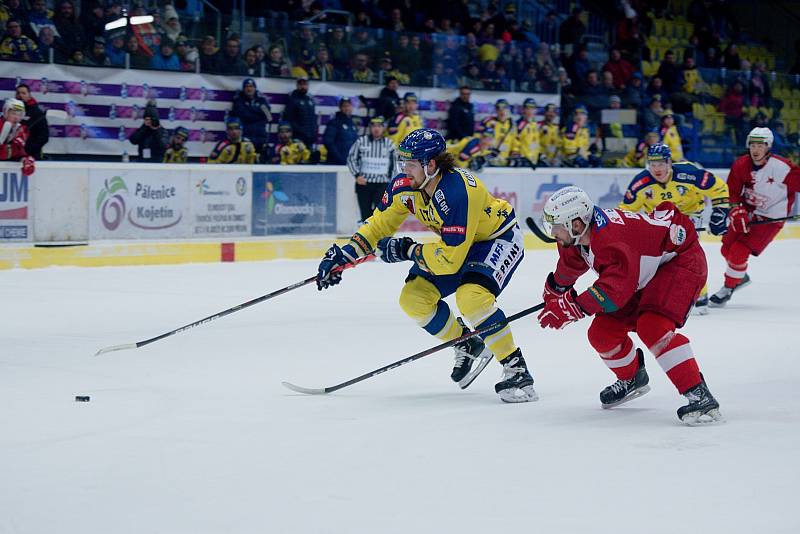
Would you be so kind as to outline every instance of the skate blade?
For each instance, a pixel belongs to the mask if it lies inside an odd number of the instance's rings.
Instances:
[[[693,307],[691,315],[695,316],[701,316],[708,315],[709,311],[708,309],[709,305],[704,305],[706,306],[697,306]]]
[[[723,423],[725,421],[718,409],[712,409],[705,413],[697,412],[692,412],[685,414],[681,421],[689,426],[699,426],[711,424]]]
[[[478,357],[471,370],[467,373],[468,374],[457,383],[462,390],[470,386],[472,383],[486,367],[490,361],[495,357],[489,350],[484,350]]]
[[[728,300],[723,301],[718,303],[715,302],[710,300],[709,303],[709,308],[721,308],[723,307],[727,304]]]
[[[540,398],[531,384],[522,388],[517,388],[505,390],[498,393],[502,401],[506,403],[519,403],[536,401]]]
[[[645,385],[635,390],[619,401],[615,403],[605,404],[600,403],[603,409],[609,409],[620,405],[628,402],[644,395],[650,391],[650,385]]]

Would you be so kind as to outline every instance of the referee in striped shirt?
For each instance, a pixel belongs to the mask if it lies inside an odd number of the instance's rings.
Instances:
[[[347,159],[348,168],[355,178],[356,183],[355,187],[362,221],[370,217],[379,203],[388,183],[392,178],[396,156],[395,147],[391,140],[383,135],[386,127],[384,117],[378,116],[371,119],[369,125],[369,133],[359,137],[350,149]]]

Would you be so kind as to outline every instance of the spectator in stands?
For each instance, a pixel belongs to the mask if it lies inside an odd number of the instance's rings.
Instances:
[[[750,105],[757,107],[768,107],[771,102],[771,96],[767,70],[764,62],[759,60],[756,64],[751,74],[748,91],[750,96]]]
[[[732,131],[734,136],[735,143],[739,146],[742,142],[743,117],[744,113],[743,109],[745,101],[744,92],[744,87],[740,81],[736,81],[730,89],[726,93],[720,102],[719,109],[725,116],[725,122],[728,132]]]
[[[748,129],[751,130],[754,128],[764,128],[769,127],[768,118],[766,114],[762,111],[758,111],[749,124]],[[16,97],[19,98],[19,96]]]
[[[607,107],[609,94],[606,88],[600,83],[597,71],[591,70],[587,75],[586,81],[583,85],[581,99],[585,104],[592,122],[597,123],[599,118],[599,111]]]
[[[474,135],[475,129],[475,122],[474,105],[470,102],[472,90],[469,86],[463,85],[459,90],[459,97],[452,102],[448,112],[447,127],[447,139],[453,140],[457,140]]]
[[[397,91],[399,87],[399,82],[394,76],[389,76],[385,78],[385,85],[381,90],[375,108],[376,114],[385,117],[393,118],[399,110],[400,104],[400,98]]]
[[[157,9],[149,13],[154,19],[152,23],[144,23],[131,26],[133,34],[137,36],[141,52],[151,58],[156,54],[161,42],[161,33],[159,33],[158,21],[160,20],[160,15]],[[144,8],[135,8],[130,15],[135,16],[143,16],[148,14]]]
[[[369,56],[373,56],[375,52],[376,43],[366,28],[356,29],[355,35],[351,43],[350,47],[354,53],[363,53]]]
[[[588,58],[588,50],[585,46],[581,46],[572,56],[568,65],[569,77],[581,86],[587,79],[587,75],[591,68],[591,64]]]
[[[355,142],[358,137],[357,129],[352,117],[353,106],[351,102],[348,98],[341,98],[339,101],[339,110],[331,121],[327,124],[323,137],[323,141],[327,151],[327,163],[335,165],[343,165],[347,163],[347,158],[351,147]]]
[[[541,19],[536,28],[536,32],[543,42],[552,44],[558,42],[559,34],[559,26],[556,11],[549,11],[543,19]]]
[[[218,67],[218,73],[226,75],[241,75],[246,72],[246,68],[240,54],[241,46],[240,40],[230,37],[226,41],[225,47]]]
[[[623,103],[624,107],[638,109],[642,107],[643,103],[644,90],[643,89],[643,75],[639,72],[634,72],[627,84],[622,95]]]
[[[653,145],[660,142],[660,135],[656,132],[649,132],[645,135],[644,140],[639,142],[636,146],[632,148],[620,162],[620,166],[630,168],[641,168],[645,167],[647,162],[646,159],[648,148]]]
[[[575,7],[572,11],[571,15],[562,23],[559,29],[559,42],[567,55],[571,53],[573,48],[579,44],[586,31],[586,26],[581,20],[583,10],[579,7]]]
[[[203,38],[200,49],[200,67],[202,73],[215,73],[219,72],[221,60],[219,48],[217,46],[215,37],[208,35]]]
[[[609,96],[615,95],[619,97],[622,93],[622,89],[618,88],[614,83],[614,78],[612,73],[608,71],[603,71],[602,76],[602,86]]]
[[[603,67],[603,71],[611,73],[613,78],[613,84],[616,88],[620,89],[624,88],[631,78],[635,70],[632,64],[626,60],[622,58],[620,50],[617,48],[613,48],[610,53],[608,62]]]
[[[88,61],[85,59],[84,54],[82,50],[74,50],[71,55],[67,62],[68,64],[73,65],[89,65]],[[147,64],[149,66],[149,60]]]
[[[674,115],[671,110],[665,110],[662,115],[659,133],[662,143],[666,144],[671,150],[673,161],[678,162],[684,160],[682,141],[677,128],[675,124]]]
[[[20,122],[28,128],[28,137],[25,143],[25,152],[30,156],[37,160],[42,159],[42,149],[49,139],[49,128],[45,114],[38,105],[31,92],[28,84],[21,84],[16,87],[15,98],[23,102],[25,106],[25,119]]]
[[[561,145],[563,157],[562,163],[567,166],[584,168],[589,167],[600,167],[600,159],[595,155],[590,152],[589,137],[589,131],[587,122],[588,118],[587,110],[584,106],[580,105],[574,111],[572,121],[562,129]]]
[[[180,70],[186,72],[194,72],[196,69],[198,57],[198,53],[197,49],[190,45],[186,36],[180,35],[176,43],[176,47],[175,51],[180,63]]]
[[[567,70],[563,67],[558,67],[558,86],[560,91],[564,96],[568,97],[577,95],[578,90],[575,83],[574,85],[571,79],[568,75]]]
[[[138,147],[138,161],[143,162],[162,162],[165,151],[165,131],[161,125],[155,105],[151,102],[146,107],[144,113],[143,124],[130,136],[129,141]]]
[[[484,63],[480,79],[484,89],[498,91],[503,89],[503,81],[501,76],[498,72],[496,62],[491,60]]]
[[[230,116],[238,118],[243,126],[243,135],[251,141],[258,152],[262,152],[267,141],[269,124],[272,119],[271,109],[267,100],[257,89],[255,80],[247,77],[242,83],[242,89],[234,97],[232,110]]]
[[[660,78],[663,84],[663,88],[667,95],[682,91],[684,84],[681,68],[676,62],[674,51],[668,50],[665,54],[664,59],[660,65],[656,76]]]
[[[35,42],[27,36],[22,34],[21,21],[14,19],[10,19],[6,25],[6,32],[0,43],[0,58],[22,61],[41,61],[41,56]]]
[[[39,52],[43,62],[49,62],[52,53],[53,60],[57,62],[63,62],[65,58],[63,51],[64,48],[60,38],[57,38],[52,28],[48,26],[43,26],[40,31],[38,38]]]
[[[356,53],[353,59],[353,66],[351,70],[351,75],[352,81],[364,83],[377,83],[377,76],[373,70],[369,68],[369,61],[368,57],[364,52]]]
[[[329,54],[326,45],[320,45],[316,53],[314,61],[309,67],[308,73],[310,79],[331,81],[335,79],[334,74],[334,69],[333,65],[329,60]]]
[[[105,30],[105,13],[103,8],[103,4],[101,0],[95,0],[85,3],[80,11],[80,23],[83,30],[84,41],[86,46],[89,46],[94,37],[103,35]],[[74,43],[77,45],[82,43]]]
[[[151,68],[159,70],[180,71],[181,69],[180,61],[174,51],[174,44],[168,37],[161,40],[159,48],[159,52],[152,57],[151,62]]]
[[[254,164],[258,159],[259,155],[253,143],[248,139],[242,136],[242,128],[240,120],[236,117],[229,117],[226,126],[226,139],[218,142],[209,156],[208,163],[217,164],[234,164],[238,163],[247,164]]]
[[[53,19],[53,12],[47,8],[47,3],[43,0],[33,0],[29,3],[31,7],[26,14],[27,26],[26,34],[33,36],[37,36],[43,27],[51,27],[56,34],[59,34]]]
[[[58,34],[63,45],[62,54],[65,50],[84,49],[87,45],[87,41],[82,24],[80,23],[76,14],[73,2],[70,0],[64,0],[57,3],[57,7],[56,12],[53,18]]]
[[[730,43],[723,53],[722,58],[722,66],[727,69],[732,70],[737,70],[741,69],[741,58],[739,54],[737,45],[734,43]]]
[[[538,70],[541,70],[548,66],[553,70],[555,70],[556,63],[552,56],[549,45],[545,42],[541,42],[538,46],[535,56],[536,65]],[[534,50],[529,47],[525,50]]]
[[[297,79],[296,84],[296,88],[290,95],[283,112],[283,120],[287,122],[291,127],[294,135],[308,147],[312,146],[316,143],[317,133],[317,119],[314,101],[308,93],[309,87],[308,79],[302,77]]]
[[[124,67],[126,58],[125,41],[125,31],[122,27],[111,32],[107,32],[106,38],[107,42],[105,51],[111,66],[120,67]]]
[[[130,35],[128,38],[126,51],[130,58],[130,67],[134,69],[145,69],[150,67],[150,58],[146,55],[142,53],[139,47],[139,39],[134,35]]]
[[[283,49],[278,45],[271,45],[269,48],[266,66],[266,72],[267,76],[276,77],[288,77],[290,74],[290,69],[289,65],[284,58]]]
[[[393,120],[389,122],[388,135],[397,146],[407,135],[417,129],[423,128],[423,122],[421,117],[418,112],[419,105],[417,95],[411,92],[406,92],[403,98],[403,107],[402,111],[394,115]]]
[[[166,163],[186,163],[188,160],[188,150],[184,144],[188,140],[189,132],[185,127],[180,126],[176,128],[168,146],[165,151],[163,162]]]
[[[12,20],[24,21],[26,17],[26,12],[22,4],[21,0],[4,0],[0,5],[0,30],[4,31],[7,21]]]
[[[549,93],[558,93],[558,87],[559,79],[553,68],[550,64],[546,63],[543,68],[539,71],[537,76],[538,88],[540,92]]]
[[[643,114],[643,127],[645,131],[655,131],[660,127],[661,119],[664,109],[663,110],[661,95],[657,94],[652,97],[652,98],[648,107]]]
[[[161,33],[174,42],[178,39],[182,32],[182,30],[177,11],[173,5],[168,4],[163,7],[164,11],[160,28]]]
[[[244,66],[244,74],[248,76],[260,76],[260,66],[257,60],[257,55],[255,49],[252,47],[245,51],[243,58]]]
[[[368,133],[358,138],[349,151],[347,159],[348,168],[354,177],[356,182],[355,190],[359,207],[361,221],[365,221],[379,204],[388,183],[394,175],[394,165],[396,158],[395,148],[391,140],[384,136],[385,130],[385,122],[383,117],[377,116],[370,120]]]
[[[784,121],[776,119],[773,124],[772,129],[774,136],[774,141],[773,150],[779,154],[788,156],[788,152],[791,148],[792,144],[786,134]]]
[[[668,102],[668,95],[665,89],[661,78],[655,75],[651,80],[646,90],[647,95],[651,100],[657,96],[659,97],[662,104]]]
[[[384,56],[380,62],[380,70],[383,74],[384,79],[391,77],[397,79],[399,83],[406,84],[410,83],[410,78],[409,74],[401,72],[401,71],[393,67],[393,63],[392,58],[388,56]]]
[[[293,137],[293,131],[291,125],[287,122],[280,122],[278,132],[278,142],[268,163],[288,165],[293,164],[303,164],[309,162],[311,153],[302,140]]]
[[[86,56],[86,60],[89,65],[98,66],[109,66],[111,63],[105,52],[106,45],[105,38],[101,36],[94,37],[92,48]]]
[[[473,63],[469,63],[465,68],[465,73],[462,77],[460,83],[469,87],[472,89],[482,89],[483,85],[480,79],[480,71],[477,65]]]
[[[336,73],[336,79],[345,79],[352,54],[349,46],[347,42],[345,32],[343,26],[336,26],[328,33],[327,46],[331,63],[332,63]]]

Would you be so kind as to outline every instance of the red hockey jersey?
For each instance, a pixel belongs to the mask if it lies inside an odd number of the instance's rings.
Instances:
[[[773,219],[785,217],[790,215],[796,195],[800,190],[800,169],[785,158],[771,154],[765,165],[758,167],[754,166],[749,155],[745,155],[738,158],[732,166],[727,181],[731,203],[739,203],[758,216]]]
[[[25,146],[28,136],[28,130],[26,126],[19,123],[13,124],[5,119],[4,117],[0,116],[0,161],[16,161],[20,160],[26,156]]]
[[[651,214],[634,213],[617,209],[601,209],[596,207],[590,230],[591,240],[589,246],[559,247],[559,259],[554,276],[559,285],[570,285],[591,268],[600,276],[594,284],[577,297],[577,302],[587,314],[609,313],[624,307],[637,291],[642,289],[652,280],[660,266],[668,262],[697,243],[698,237],[690,218],[678,211],[672,203],[664,202]]]

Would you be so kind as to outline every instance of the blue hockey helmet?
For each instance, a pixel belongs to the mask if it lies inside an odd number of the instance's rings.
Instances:
[[[428,128],[422,128],[413,131],[404,138],[400,143],[398,149],[400,157],[406,160],[418,160],[422,165],[426,165],[433,159],[446,150],[446,144],[444,138],[438,131]]]
[[[523,103],[523,107],[528,108],[532,108],[536,109],[537,105],[535,99],[530,97],[525,99]]]
[[[666,144],[662,143],[657,143],[652,145],[648,148],[647,155],[647,162],[662,161],[671,160],[672,155],[671,150]]]
[[[178,126],[174,131],[174,135],[178,136],[182,136],[184,139],[188,139],[189,135],[189,130],[186,128],[182,126]]]

